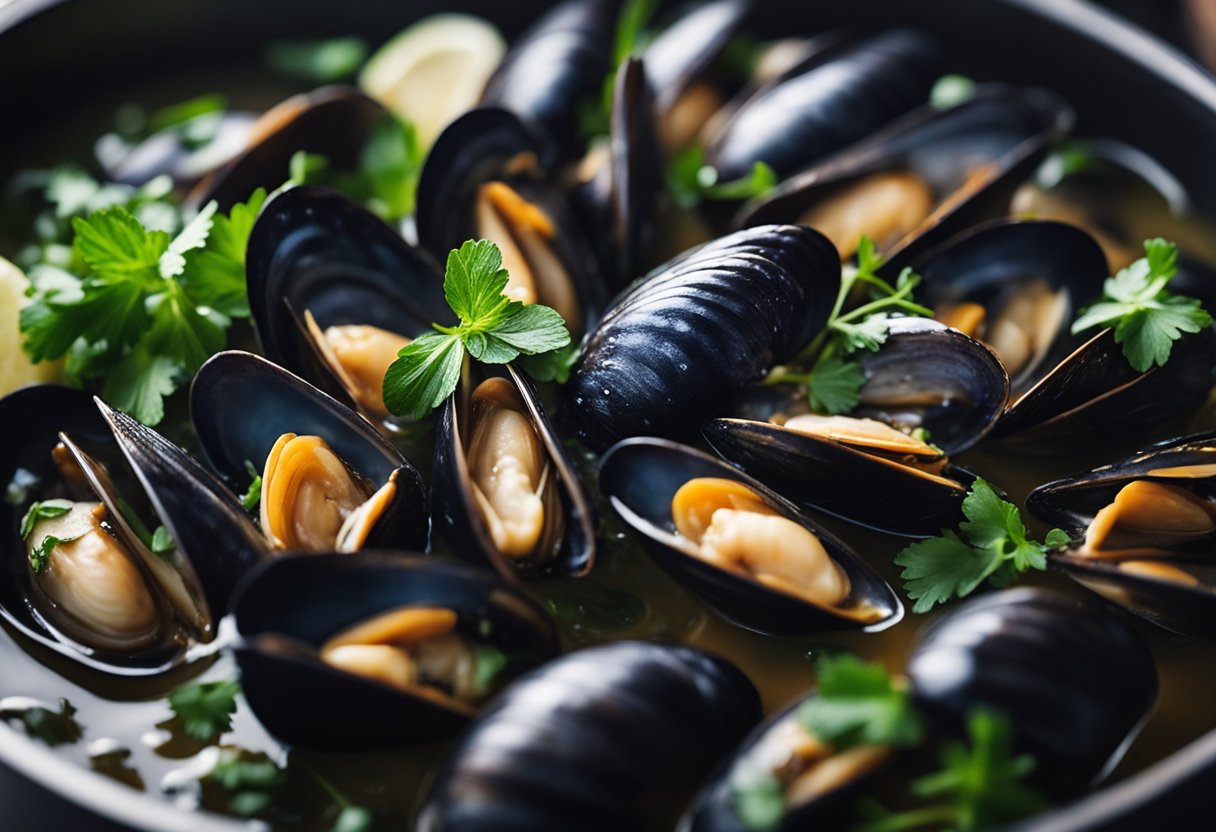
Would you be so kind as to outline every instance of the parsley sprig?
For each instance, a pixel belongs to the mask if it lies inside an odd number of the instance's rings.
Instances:
[[[68,373],[80,384],[100,384],[104,398],[146,424],[156,424],[164,415],[163,401],[210,356],[224,348],[227,329],[233,317],[248,317],[244,270],[245,248],[249,232],[266,195],[261,189],[246,204],[236,205],[228,216],[217,213],[215,203],[209,204],[175,236],[147,228],[123,206],[113,206],[73,220],[73,261],[80,269],[80,276],[63,272],[55,282],[36,281],[30,292],[34,300],[20,312],[20,327],[25,336],[24,349],[34,362],[67,356]]]
[[[1157,238],[1144,241],[1145,256],[1106,280],[1102,300],[1081,312],[1071,328],[1074,334],[1096,327],[1113,327],[1115,342],[1122,345],[1124,355],[1135,370],[1145,372],[1154,365],[1163,366],[1170,357],[1173,344],[1185,333],[1195,333],[1212,324],[1212,318],[1197,299],[1171,294],[1166,287],[1177,272],[1177,246],[1163,239]]]
[[[508,280],[499,249],[491,241],[469,241],[448,255],[443,291],[448,304],[461,321],[456,327],[433,325],[436,332],[425,334],[402,349],[385,376],[383,390],[385,404],[391,412],[421,418],[444,401],[456,387],[466,353],[485,364],[504,364],[523,356],[540,355],[567,347],[572,340],[563,320],[555,310],[539,304],[526,305],[503,296]]]
[[[866,662],[850,654],[821,657],[817,664],[818,694],[804,702],[799,708],[798,717],[800,723],[809,733],[832,745],[837,751],[864,744],[889,744],[901,747],[915,746],[922,740],[924,733],[922,720],[913,707],[906,688],[897,684],[880,664]]]
[[[762,161],[755,162],[749,174],[739,179],[725,182],[720,182],[718,171],[706,163],[704,149],[698,145],[693,145],[678,152],[672,159],[667,170],[667,185],[668,191],[676,205],[683,210],[693,210],[704,201],[741,201],[763,197],[775,188],[778,178],[774,170]]]
[[[959,531],[944,530],[942,536],[918,542],[903,549],[895,556],[895,564],[905,567],[901,574],[909,597],[915,600],[914,613],[924,613],[953,597],[964,598],[987,580],[997,586],[1007,586],[1020,573],[1030,569],[1042,570],[1046,569],[1046,553],[1051,548],[1067,545],[1068,535],[1059,529],[1051,529],[1042,544],[1031,539],[1018,507],[1001,499],[989,483],[978,477],[961,504],[966,520],[959,525]]]
[[[245,817],[253,816],[267,809],[273,802],[277,792],[287,779],[286,771],[281,769],[268,759],[247,759],[239,749],[224,749],[212,771],[207,775],[207,779],[221,786],[230,794],[228,809],[235,814]]]
[[[236,698],[240,691],[240,684],[235,679],[212,682],[190,682],[177,687],[168,697],[169,705],[188,736],[200,742],[211,742],[230,730],[232,717],[236,710]]]
[[[826,326],[793,364],[774,367],[765,380],[765,384],[800,383],[806,386],[810,406],[816,413],[841,414],[851,412],[860,401],[860,392],[866,380],[859,362],[850,356],[860,351],[877,351],[886,340],[892,315],[932,316],[932,310],[913,301],[913,292],[921,278],[906,267],[893,285],[876,274],[885,262],[868,236],[862,235],[858,248],[856,269],[844,269],[840,290]],[[868,289],[868,301],[847,311],[846,306],[856,287]],[[797,369],[810,366],[809,370]]]
[[[858,832],[899,832],[928,826],[971,832],[995,828],[1043,810],[1047,801],[1024,780],[1034,771],[1035,763],[1030,755],[1014,756],[1012,749],[1012,731],[1009,721],[999,714],[985,709],[975,709],[968,716],[969,743],[953,742],[944,747],[940,760],[941,770],[914,780],[909,789],[916,798],[941,800],[937,804],[892,814],[873,803],[869,821],[858,828]]]

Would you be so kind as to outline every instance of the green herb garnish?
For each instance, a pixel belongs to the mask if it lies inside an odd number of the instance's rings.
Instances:
[[[937,109],[947,109],[963,103],[971,99],[975,95],[976,83],[969,77],[957,74],[949,74],[941,77],[936,81],[930,93],[930,103]]]
[[[268,760],[252,760],[241,758],[240,753],[228,750],[206,777],[221,786],[231,794],[229,809],[235,814],[247,817],[257,814],[270,806],[274,799],[274,793],[286,780],[286,772]]]
[[[901,574],[909,597],[915,600],[914,613],[924,613],[953,597],[964,598],[987,580],[999,586],[1007,585],[1020,573],[1029,569],[1042,570],[1046,569],[1046,553],[1051,548],[1067,545],[1069,537],[1059,529],[1050,530],[1043,544],[1030,539],[1018,507],[1001,499],[986,481],[976,478],[962,504],[962,510],[967,519],[959,525],[959,533],[945,529],[942,536],[918,542],[901,550],[894,559],[896,564],[905,567]]]
[[[461,321],[456,327],[433,325],[436,332],[423,335],[402,349],[385,376],[383,391],[385,404],[391,412],[421,418],[444,401],[456,387],[466,351],[476,360],[489,364],[506,364],[521,355],[536,355],[565,347],[572,340],[563,320],[555,310],[539,304],[525,305],[502,295],[508,280],[499,249],[491,242],[469,240],[448,255],[444,283],[445,299]]]
[[[241,689],[236,679],[214,682],[192,682],[184,684],[174,690],[168,697],[170,706],[188,736],[200,742],[210,742],[231,729],[231,719],[236,710],[236,698]]]
[[[717,170],[705,163],[704,149],[696,144],[676,153],[667,170],[667,184],[668,190],[677,206],[685,210],[695,209],[704,201],[740,201],[762,197],[767,194],[776,186],[778,179],[772,168],[762,161],[755,162],[749,175],[729,182],[720,182]]]
[[[1145,256],[1106,280],[1102,300],[1082,311],[1072,327],[1073,334],[1097,327],[1113,327],[1115,342],[1122,345],[1123,353],[1133,368],[1146,373],[1154,364],[1163,367],[1171,354],[1173,343],[1185,333],[1197,333],[1213,322],[1198,299],[1170,294],[1165,288],[1177,272],[1177,246],[1163,239],[1155,238],[1144,242]]]
[[[218,215],[212,202],[173,239],[165,232],[146,228],[128,209],[118,206],[95,212],[86,219],[74,217],[73,259],[80,263],[82,277],[66,274],[58,285],[37,283],[32,293],[34,300],[20,312],[20,325],[25,337],[24,348],[34,362],[68,356],[68,370],[77,382],[101,382],[104,398],[146,424],[156,424],[164,415],[163,401],[210,356],[224,348],[230,318],[249,315],[244,292],[244,252],[249,230],[266,194],[260,189],[247,204],[235,207],[229,217]]]
[[[798,720],[806,731],[819,739],[832,744],[836,751],[864,744],[876,745],[889,744],[901,747],[910,747],[920,743],[924,733],[920,717],[914,710],[906,689],[896,684],[880,664],[866,662],[847,653],[834,656],[824,656],[817,662],[818,692],[799,707]]]
[[[175,544],[171,535],[165,526],[159,525],[151,536],[150,549],[154,554],[161,555],[167,554],[175,548]]]
[[[257,507],[260,500],[262,485],[262,479],[261,475],[251,461],[245,460],[245,466],[246,470],[252,479],[245,493],[242,498],[242,505],[247,512],[251,512]]]
[[[860,364],[850,356],[859,351],[876,351],[887,339],[892,313],[932,317],[932,310],[912,301],[912,295],[921,278],[906,267],[892,285],[876,275],[885,262],[871,240],[863,234],[859,241],[856,269],[844,269],[838,297],[825,327],[792,365],[774,367],[765,380],[765,384],[800,383],[805,385],[811,408],[817,413],[842,414],[852,411],[860,401],[860,392],[866,380]],[[860,286],[869,289],[869,301],[848,311],[843,310],[855,288]],[[808,366],[809,370],[796,369]]]
[[[367,195],[364,200],[369,209],[386,221],[399,220],[414,213],[416,189],[427,151],[418,140],[416,129],[412,124],[392,115],[387,115],[374,126],[360,157],[359,169],[366,182]]]
[[[785,814],[784,795],[780,781],[771,773],[753,770],[731,783],[732,799],[731,805],[736,816],[745,828],[751,832],[765,832],[777,828]]]
[[[23,517],[20,532],[22,539],[28,538],[39,521],[56,518],[68,513],[72,508],[73,504],[70,500],[56,499],[33,502]]]
[[[621,8],[617,21],[609,70],[598,98],[592,98],[583,102],[579,113],[580,131],[586,140],[608,134],[614,100],[616,74],[620,67],[629,57],[639,54],[645,47],[648,40],[646,29],[658,7],[658,0],[627,0]]]
[[[58,712],[35,704],[25,707],[20,707],[0,712],[0,716],[5,719],[19,717],[28,734],[38,738],[51,747],[78,742],[83,735],[83,729],[75,719],[76,710],[67,699],[60,699]]]
[[[339,37],[329,39],[308,41],[296,40],[285,40],[270,42],[263,51],[263,57],[266,64],[279,73],[315,84],[333,83],[353,76],[367,57],[368,47],[365,41],[357,37]]]
[[[29,561],[34,572],[39,574],[48,564],[55,547],[78,539],[79,535],[63,538],[52,535],[45,535],[37,546],[31,549],[29,555]]]
[[[898,832],[927,826],[970,832],[996,828],[1042,811],[1047,805],[1042,796],[1024,781],[1034,771],[1035,761],[1030,755],[1014,756],[1012,750],[1012,730],[1007,718],[990,711],[976,708],[968,716],[969,743],[955,742],[946,746],[940,758],[941,770],[915,780],[909,789],[916,798],[941,799],[940,803],[893,814],[880,808],[875,818],[857,828],[858,832]]]

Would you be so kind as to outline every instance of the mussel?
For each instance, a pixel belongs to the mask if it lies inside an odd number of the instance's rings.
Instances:
[[[859,406],[851,417],[825,417],[807,413],[805,402],[759,420],[750,418],[721,418],[708,421],[702,429],[706,440],[725,459],[801,506],[826,511],[841,518],[897,534],[929,537],[960,518],[962,501],[975,476],[949,462],[949,457],[968,449],[989,431],[1004,408],[1009,379],[993,351],[971,338],[932,320],[917,318],[892,318],[887,342],[876,352],[859,356],[866,379]],[[917,428],[928,432],[928,441],[913,434]]]
[[[782,178],[861,139],[928,100],[932,84],[940,74],[938,48],[928,36],[915,30],[893,30],[848,42],[814,53],[804,64],[781,79],[754,92],[706,143],[706,162],[717,170],[722,182],[746,177],[756,161],[766,162]]]
[[[244,494],[256,472],[262,476],[260,506],[262,531],[276,549],[326,550],[395,547],[425,550],[429,536],[427,501],[420,475],[415,468],[362,417],[288,371],[249,353],[232,351],[216,354],[198,371],[191,389],[191,415],[204,457],[235,492]]]
[[[251,230],[247,253],[247,287],[252,321],[264,356],[364,414],[374,423],[393,427],[382,399],[382,382],[387,369],[407,341],[430,330],[432,323],[455,323],[442,293],[443,275],[431,256],[406,244],[396,232],[353,200],[323,187],[305,186],[288,190],[269,201]]]
[[[591,570],[596,556],[595,510],[533,387],[511,364],[497,371],[470,363],[464,368],[458,389],[443,406],[437,432],[433,471],[432,501],[436,531],[450,540],[459,555],[490,565],[510,580],[517,572],[527,576],[582,576]]]
[[[1210,638],[1216,637],[1216,502],[1216,432],[1186,436],[1156,445],[1096,469],[1036,487],[1027,499],[1027,508],[1042,521],[1059,525],[1073,537],[1072,546],[1049,556],[1050,562],[1093,591],[1170,630]]]
[[[720,756],[726,753],[759,718],[759,699],[753,686],[735,666],[696,649],[635,642],[618,642],[572,653],[517,681],[464,736],[430,788],[416,826],[420,830],[581,830],[668,829],[682,801]],[[655,817],[670,813],[666,827]]]
[[[806,345],[826,321],[839,287],[840,264],[833,246],[814,230],[793,226],[763,226],[731,234],[681,256],[658,269],[617,300],[591,335],[564,391],[564,415],[583,442],[598,450],[628,436],[653,435],[680,438],[691,436],[700,420],[721,410],[775,363],[790,358]]]
[[[1015,747],[1036,757],[1034,780],[1047,792],[1058,797],[1073,796],[1105,777],[1118,761],[1149,714],[1157,693],[1156,670],[1150,650],[1123,613],[1101,602],[1038,589],[1016,589],[974,599],[931,624],[912,651],[907,670],[915,701],[940,727],[960,734],[968,711],[980,705],[1004,712],[1012,724]]]
[[[617,513],[634,530],[649,553],[661,567],[726,618],[749,629],[772,634],[806,634],[824,630],[854,628],[876,631],[890,627],[902,619],[903,607],[892,589],[850,548],[784,499],[752,478],[697,450],[661,439],[635,438],[616,444],[601,458],[599,486]]]
[[[0,614],[26,636],[83,665],[115,675],[155,675],[192,660],[191,646],[214,639],[217,619],[227,610],[230,593],[239,577],[265,554],[267,548],[237,502],[187,454],[150,429],[82,392],[50,386],[26,388],[0,400],[0,424],[13,439],[0,462],[0,473],[16,500],[5,503],[7,542],[1,547],[6,577],[0,584]]]
[[[356,559],[336,553],[278,558],[250,574],[233,605],[240,642],[236,651],[244,694],[263,725],[276,737],[295,746],[333,751],[369,750],[438,739],[455,734],[476,715],[479,705],[511,677],[554,656],[558,650],[557,632],[548,616],[528,597],[481,570],[394,552],[366,552]]]
[[[460,117],[445,129],[433,146],[420,175],[417,193],[417,228],[420,245],[440,262],[468,239],[487,239],[497,244],[503,255],[503,266],[511,274],[505,295],[525,303],[539,302],[558,310],[577,338],[594,323],[603,304],[603,289],[595,274],[594,257],[576,224],[563,194],[541,176],[550,152],[547,144],[526,127],[517,115],[503,109],[480,107]]]
[[[1001,220],[964,232],[913,263],[914,270],[922,276],[921,298],[934,309],[938,319],[991,345],[1009,373],[1012,396],[1018,397],[1076,348],[1081,339],[1071,334],[1071,324],[1081,309],[1101,296],[1103,283],[1109,273],[1103,253],[1092,237],[1074,226],[1051,221]]]
[[[862,233],[875,242],[896,272],[915,254],[982,220],[1002,216],[1013,189],[1040,163],[1049,146],[1068,131],[1073,113],[1058,98],[1041,91],[997,86],[981,87],[972,98],[944,111],[930,105],[917,109],[861,143],[782,182],[773,192],[746,206],[735,222],[741,226],[784,221],[813,227],[829,236],[845,260],[852,258]]]

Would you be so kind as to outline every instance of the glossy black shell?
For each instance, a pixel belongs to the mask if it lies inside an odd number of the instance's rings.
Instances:
[[[763,226],[729,235],[671,261],[619,298],[586,341],[583,353],[564,390],[563,415],[584,443],[599,450],[626,436],[651,435],[679,438],[693,436],[699,422],[724,408],[775,363],[793,357],[825,323],[838,292],[840,269],[835,248],[818,232],[795,226]]]
[[[303,186],[286,191],[268,202],[252,228],[246,255],[247,289],[252,320],[261,350],[266,357],[352,407],[356,404],[338,377],[322,357],[303,323],[304,312],[310,310],[320,328],[353,324],[370,325],[412,338],[429,331],[432,323],[450,324],[456,321],[442,294],[443,272],[430,256],[405,244],[399,234],[353,200],[325,187]]]
[[[469,722],[468,715],[431,700],[331,667],[315,654],[326,640],[345,629],[378,614],[406,605],[433,606],[451,609],[459,615],[458,632],[485,637],[506,654],[515,670],[536,665],[557,654],[559,645],[552,621],[531,599],[481,570],[398,553],[363,551],[357,554],[312,554],[276,558],[249,575],[234,605],[236,627],[241,640],[236,650],[244,696],[264,727],[277,738],[296,746],[333,751],[371,750],[452,736]]]
[[[258,356],[238,351],[226,351],[211,357],[196,374],[190,394],[191,416],[204,458],[236,494],[244,494],[250,479],[245,463],[249,462],[260,472],[274,443],[285,433],[320,436],[350,469],[373,483],[378,488],[396,474],[397,495],[367,538],[366,546],[426,550],[429,537],[427,499],[421,476],[393,445],[386,440],[364,418],[295,375]]]
[[[706,162],[717,169],[722,182],[746,177],[755,161],[765,161],[782,178],[859,140],[928,100],[932,84],[941,73],[935,44],[924,34],[913,30],[892,30],[813,55],[800,70],[755,92],[707,143]]]
[[[516,39],[484,90],[481,104],[506,108],[540,128],[555,142],[563,157],[570,158],[578,145],[578,113],[585,97],[598,95],[609,72],[617,7],[613,0],[566,0],[542,16],[520,37]]]
[[[755,687],[731,664],[698,650],[636,642],[619,642],[571,653],[516,682],[464,736],[431,787],[416,827],[419,832],[499,832],[580,829],[588,832],[668,828],[655,821],[655,807],[678,806],[705,773],[748,731],[761,715]]]
[[[599,488],[620,517],[633,529],[652,558],[676,580],[685,585],[722,616],[740,626],[769,635],[803,635],[829,630],[864,629],[871,633],[889,628],[903,618],[903,607],[897,594],[857,553],[784,498],[755,479],[695,449],[662,439],[636,438],[620,442],[603,455],[599,470]],[[672,500],[678,489],[691,479],[704,477],[734,480],[757,492],[774,510],[812,532],[839,566],[850,578],[849,606],[864,600],[882,615],[868,624],[833,608],[818,605],[691,556],[672,545],[675,528],[671,510]]]
[[[656,106],[660,114],[667,114],[693,81],[704,72],[742,26],[754,4],[754,0],[710,0],[682,10],[679,17],[653,39],[643,52],[647,78],[655,94]]]
[[[1156,671],[1151,652],[1123,613],[1098,601],[1040,589],[1017,589],[973,599],[931,624],[911,654],[907,670],[916,702],[937,724],[954,733],[961,733],[969,709],[982,705],[1003,711],[1011,721],[1016,749],[1035,755],[1034,781],[1056,797],[1074,796],[1102,778],[1114,766],[1149,713],[1157,694]]]

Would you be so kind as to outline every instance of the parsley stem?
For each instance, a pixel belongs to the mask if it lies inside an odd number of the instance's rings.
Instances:
[[[899,296],[884,297],[859,307],[835,319],[830,326],[840,323],[846,323],[892,306],[895,306],[910,312],[928,317],[932,316],[933,310],[911,301],[906,300]]]

